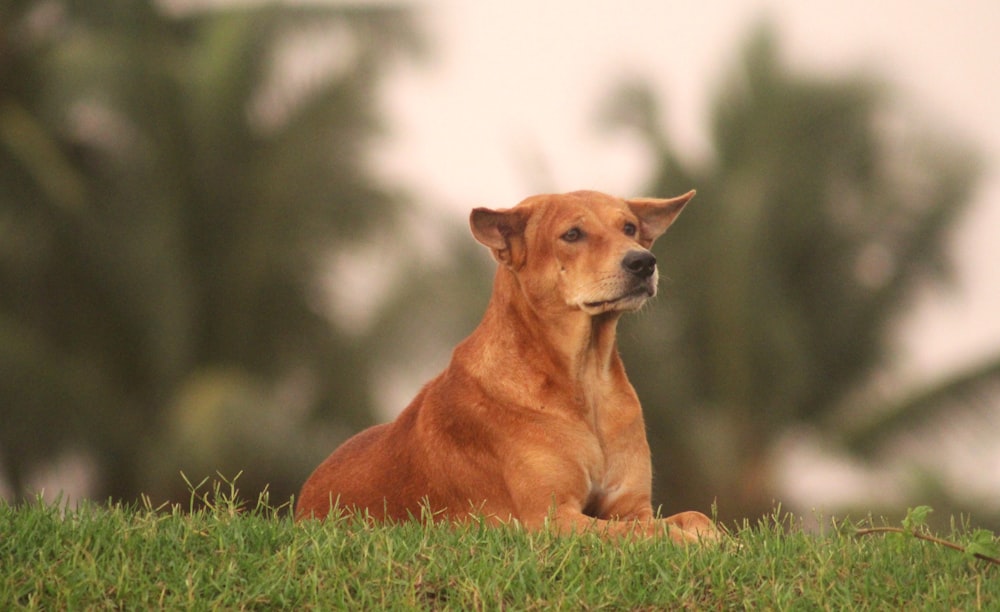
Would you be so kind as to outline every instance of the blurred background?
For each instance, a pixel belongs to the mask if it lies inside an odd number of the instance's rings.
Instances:
[[[531,193],[596,189],[619,195],[672,196],[696,187],[700,195],[656,248],[662,269],[660,298],[620,325],[619,345],[645,410],[654,463],[654,500],[666,513],[716,504],[723,520],[754,519],[776,506],[806,514],[901,514],[906,505],[932,504],[940,518],[963,512],[978,526],[1000,528],[1000,297],[996,236],[1000,226],[999,3],[812,1],[418,3],[218,0],[0,0],[0,493],[6,498],[188,501],[188,481],[224,475],[251,498],[266,487],[275,501],[289,499],[319,461],[353,432],[396,415],[478,322],[489,296],[493,264],[467,232],[467,212],[474,206],[510,207]]]

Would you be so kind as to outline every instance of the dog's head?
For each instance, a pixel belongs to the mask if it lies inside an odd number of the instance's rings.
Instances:
[[[510,209],[494,210],[481,207],[473,210],[470,219],[471,230],[478,241],[490,248],[495,259],[515,274],[521,287],[535,303],[579,310],[591,315],[607,312],[635,310],[656,293],[657,274],[656,259],[649,250],[654,241],[669,227],[695,192],[668,199],[639,198],[626,200],[591,191],[580,191],[566,194],[533,196]]]

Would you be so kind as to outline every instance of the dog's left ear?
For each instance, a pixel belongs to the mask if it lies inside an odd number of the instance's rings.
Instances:
[[[526,223],[526,218],[521,212],[513,209],[494,210],[486,208],[475,208],[470,215],[470,226],[473,234],[477,241],[488,247],[497,261],[511,267],[513,260],[513,250],[516,242],[522,237]]]
[[[687,203],[697,193],[694,189],[687,193],[676,197],[667,199],[645,198],[636,198],[625,200],[633,213],[640,219],[640,231],[639,242],[648,248],[659,236],[663,234],[681,212]]]

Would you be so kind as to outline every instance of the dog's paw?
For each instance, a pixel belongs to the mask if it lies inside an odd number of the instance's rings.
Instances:
[[[713,542],[720,539],[720,532],[711,519],[701,512],[693,511],[687,511],[667,517],[665,521],[670,525],[670,534],[676,541],[684,543],[691,542]]]

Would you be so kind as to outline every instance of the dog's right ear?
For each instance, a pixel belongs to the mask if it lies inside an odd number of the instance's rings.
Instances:
[[[470,226],[473,234],[477,241],[488,247],[497,261],[508,266],[512,265],[512,250],[515,241],[523,235],[526,223],[526,217],[519,211],[512,209],[495,210],[486,208],[475,208],[470,215]]]
[[[638,217],[640,222],[639,241],[645,248],[650,248],[653,242],[668,229],[687,204],[696,194],[694,189],[685,194],[667,199],[645,198],[633,198],[626,201],[633,213]]]

